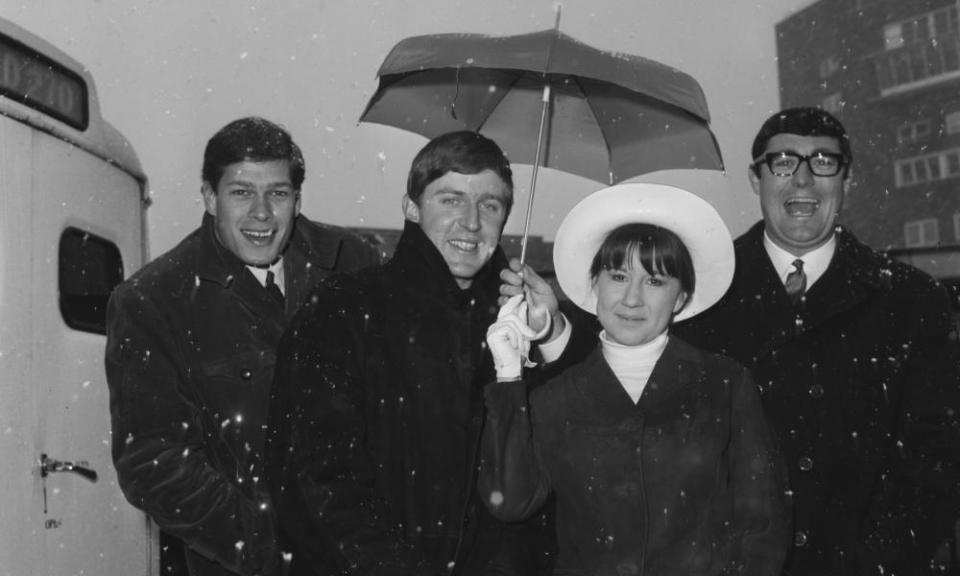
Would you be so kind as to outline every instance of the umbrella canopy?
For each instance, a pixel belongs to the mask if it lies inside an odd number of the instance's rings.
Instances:
[[[709,113],[702,89],[692,76],[643,57],[598,50],[554,29],[531,33],[504,37],[469,34],[443,34],[412,37],[399,42],[389,53],[379,71],[380,85],[359,120],[402,128],[431,138],[455,130],[476,130],[497,142],[512,162],[545,166],[610,184],[655,170],[692,168],[723,169],[722,157],[709,126]],[[544,86],[550,86],[549,108],[543,108]],[[541,122],[541,110],[547,110],[545,122]]]

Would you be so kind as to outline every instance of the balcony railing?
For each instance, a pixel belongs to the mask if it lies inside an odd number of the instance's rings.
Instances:
[[[903,45],[895,49],[887,50],[875,57],[875,63],[881,96],[886,96],[951,79],[960,77],[960,35],[952,34]]]

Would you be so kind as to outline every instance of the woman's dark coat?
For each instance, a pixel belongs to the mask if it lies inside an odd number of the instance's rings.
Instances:
[[[637,404],[628,396],[597,347],[585,360],[531,393],[528,406],[524,386],[516,382],[493,383],[487,390],[488,415],[482,443],[481,493],[495,515],[508,521],[523,518],[537,508],[552,490],[556,497],[559,550],[556,574],[584,576],[648,575],[716,576],[723,573],[764,576],[778,573],[790,539],[782,469],[753,383],[744,368],[723,357],[706,354],[671,336]]]
[[[824,275],[809,289],[800,308],[793,308],[763,246],[762,222],[736,241],[736,274],[729,292],[718,305],[674,330],[698,346],[729,355],[751,369],[769,419],[780,440],[786,458],[794,503],[795,544],[785,574],[801,576],[828,574],[855,575],[916,575],[925,573],[937,548],[948,539],[958,513],[960,438],[956,343],[949,340],[949,309],[945,291],[927,275],[875,253],[841,228],[837,233],[837,250]]]
[[[375,250],[355,235],[299,217],[284,256],[286,291],[285,308],[276,302],[239,259],[217,241],[212,217],[205,215],[201,226],[170,251],[150,263],[115,289],[108,306],[106,368],[111,400],[113,458],[120,487],[131,504],[145,511],[164,530],[188,544],[186,557],[192,575],[251,574],[277,565],[276,522],[263,480],[263,452],[268,403],[276,348],[288,319],[318,281],[332,272],[350,270],[378,262]]]
[[[507,546],[541,563],[550,533],[544,529],[541,544],[527,544],[521,536],[526,526],[511,527],[511,534],[479,504],[476,491],[477,454],[483,413],[482,385],[493,377],[492,361],[484,346],[485,329],[496,318],[500,271],[506,262],[500,250],[475,278],[470,289],[461,291],[440,253],[417,225],[408,222],[390,263],[352,275],[336,276],[323,283],[294,321],[280,345],[269,444],[271,490],[277,504],[296,574],[337,575],[478,575],[492,561],[503,562],[521,575],[543,574],[544,567],[513,564]]]

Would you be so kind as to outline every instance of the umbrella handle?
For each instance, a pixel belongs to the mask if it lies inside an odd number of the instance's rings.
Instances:
[[[535,158],[532,171],[531,178],[530,190],[526,212],[524,226],[521,241],[521,251],[520,260],[521,268],[525,261],[526,252],[529,228],[531,218],[538,171],[540,162],[547,112],[549,108],[550,96],[551,91],[549,83],[545,83],[543,88],[542,99],[542,106]]]

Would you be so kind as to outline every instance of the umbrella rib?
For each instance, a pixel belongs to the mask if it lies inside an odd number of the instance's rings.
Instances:
[[[497,100],[495,105],[491,106],[490,113],[486,114],[482,121],[478,123],[475,132],[480,133],[492,116],[494,111],[506,96],[513,88],[523,75],[521,74],[513,74],[511,77],[509,82],[503,85],[502,93]]]
[[[600,131],[603,137],[603,144],[606,149],[607,157],[609,159],[608,166],[608,184],[613,185],[613,170],[612,163],[613,159],[612,152],[607,135],[604,130],[604,127],[599,120],[595,107],[589,97],[586,89],[579,76],[573,75],[572,77],[574,82],[583,94],[589,110],[593,116],[594,122]]]

